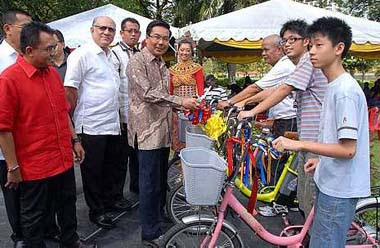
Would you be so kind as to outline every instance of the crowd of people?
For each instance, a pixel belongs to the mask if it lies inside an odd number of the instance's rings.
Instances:
[[[140,24],[135,18],[125,18],[120,24],[121,41],[111,48],[118,27],[110,16],[95,17],[89,30],[93,39],[76,49],[67,49],[62,33],[32,19],[26,11],[11,10],[4,12],[2,20],[5,39],[0,45],[0,142],[2,153],[0,160],[0,180],[15,247],[45,247],[44,238],[49,237],[57,238],[63,247],[77,248],[98,246],[80,241],[77,231],[74,161],[80,165],[85,200],[89,210],[89,220],[100,227],[110,229],[116,227],[109,212],[128,210],[138,205],[142,244],[151,247],[159,247],[159,239],[164,233],[162,224],[167,218],[164,210],[167,190],[167,176],[170,148],[174,151],[174,158],[185,145],[178,140],[178,111],[197,109],[200,104],[194,96],[202,96],[208,86],[207,99],[217,97],[223,99],[217,104],[220,109],[233,106],[243,107],[252,103],[259,103],[253,109],[240,112],[239,118],[244,119],[269,110],[270,125],[276,138],[274,145],[278,150],[298,150],[298,188],[290,195],[280,195],[277,202],[294,209],[294,200],[297,195],[300,210],[305,218],[316,205],[315,217],[311,237],[311,247],[343,247],[346,233],[353,216],[357,199],[369,195],[369,175],[368,114],[365,96],[355,80],[343,70],[342,61],[351,44],[351,28],[337,18],[320,18],[310,26],[303,20],[290,20],[283,25],[280,34],[273,34],[263,38],[261,55],[272,68],[263,78],[253,83],[246,79],[247,87],[233,90],[233,96],[228,98],[225,89],[216,85],[216,78],[212,75],[204,76],[202,66],[192,61],[194,44],[190,39],[183,39],[177,42],[178,63],[167,68],[162,56],[167,52],[171,35],[170,26],[164,21],[151,21],[147,27],[144,45],[140,51],[137,46],[141,35]],[[288,131],[298,131],[300,141],[294,141],[281,137]],[[130,175],[128,195],[124,192],[127,171]],[[270,215],[273,210],[268,208],[261,210],[263,215]]]
[[[365,95],[367,101],[368,107],[380,107],[380,78],[375,81],[373,86],[370,89],[368,81],[367,83],[366,81],[363,86],[363,91]]]

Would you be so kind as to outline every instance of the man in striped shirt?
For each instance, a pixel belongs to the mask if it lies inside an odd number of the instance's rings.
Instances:
[[[210,91],[208,91],[205,98],[208,101],[212,101],[210,100],[214,99],[222,101],[226,101],[228,98],[226,90],[222,87],[217,84],[215,76],[211,74],[210,74],[206,76],[205,81],[206,87],[212,87]]]
[[[296,102],[297,106],[297,116],[299,139],[302,140],[318,141],[320,117],[323,99],[327,84],[327,80],[320,69],[317,69],[312,66],[307,49],[309,42],[307,35],[307,25],[305,21],[297,19],[286,22],[279,33],[282,39],[281,44],[283,45],[286,55],[297,65],[295,71],[288,77],[284,83],[275,90],[272,94],[253,109],[249,111],[244,111],[239,114],[239,118],[241,119],[253,116],[265,111],[280,102],[294,90],[297,94]],[[315,185],[312,176],[306,175],[303,169],[303,166],[309,158],[318,157],[314,154],[309,152],[300,152],[299,155],[297,196],[299,201],[299,209],[306,215],[308,215],[313,205],[315,197]]]

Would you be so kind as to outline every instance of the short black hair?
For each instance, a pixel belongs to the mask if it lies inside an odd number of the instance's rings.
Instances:
[[[17,20],[16,15],[19,14],[24,15],[30,17],[32,16],[27,12],[23,10],[19,9],[10,9],[6,11],[2,14],[2,24],[14,24]]]
[[[64,43],[65,42],[64,37],[61,31],[57,29],[53,31],[55,32],[54,33],[57,37],[59,41],[59,42],[63,42]]]
[[[294,32],[301,36],[302,37],[306,38],[307,37],[307,33],[308,25],[304,20],[300,19],[294,19],[296,20],[291,20],[283,24],[282,29],[281,27],[280,34],[281,38],[283,38],[285,32],[288,31]]]
[[[33,21],[25,26],[22,30],[20,36],[20,49],[22,53],[25,53],[26,49],[27,46],[36,47],[40,42],[40,33],[43,32],[53,35],[54,34],[54,30],[47,25],[43,23],[35,21]]]
[[[134,18],[128,17],[124,19],[123,19],[121,23],[121,30],[125,29],[124,28],[125,23],[128,22],[134,23],[138,25],[140,29],[140,25],[139,22]]]
[[[165,28],[169,30],[169,36],[171,36],[170,25],[167,23],[163,21],[159,20],[154,20],[150,22],[147,27],[146,32],[147,36],[150,36],[150,34],[153,28],[157,26],[159,26]]]
[[[210,80],[215,81],[216,81],[216,79],[214,75],[210,74],[206,76],[205,81],[207,82],[208,81],[212,81]]]
[[[320,33],[325,36],[331,41],[334,46],[341,42],[345,45],[344,49],[342,53],[342,58],[345,57],[352,43],[352,34],[351,27],[347,23],[340,19],[335,17],[323,17],[314,21],[308,30],[308,34],[310,37],[316,33]]]
[[[1,30],[2,30],[5,37],[5,33],[3,29],[3,25],[8,24],[15,24],[17,20],[17,19],[16,15],[19,14],[25,15],[29,17],[31,17],[31,15],[27,12],[23,10],[19,9],[10,9],[2,13],[1,26],[2,26]]]

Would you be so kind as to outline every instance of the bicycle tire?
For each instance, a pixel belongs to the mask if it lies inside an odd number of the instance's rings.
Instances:
[[[170,191],[167,202],[166,206],[166,210],[168,214],[170,219],[175,223],[182,223],[182,218],[193,215],[197,215],[201,214],[212,215],[212,207],[204,206],[198,206],[192,205],[186,202],[186,199],[183,185],[178,185]]]
[[[168,169],[167,174],[167,190],[169,193],[172,189],[177,187],[177,186],[182,184],[183,180],[182,168],[181,161],[179,158],[178,160],[171,164]]]
[[[212,221],[200,220],[198,221],[187,224],[183,223],[179,223],[171,228],[164,236],[163,243],[165,248],[199,248],[203,240],[207,237],[211,237],[211,230],[213,223]],[[238,237],[234,233],[233,231],[224,226],[223,226],[219,235],[216,247],[235,248],[239,248],[243,247],[243,245]]]
[[[380,211],[380,204],[380,200],[376,201],[376,198],[369,198],[364,200],[364,204],[359,204],[355,212],[355,216],[354,221],[358,224],[373,238],[377,239],[378,243],[380,240],[380,212],[378,214],[378,221],[376,224],[376,217],[375,219],[376,211]],[[354,235],[348,236],[348,240],[349,244],[356,244],[354,245],[363,244],[368,244],[368,237],[354,233]]]

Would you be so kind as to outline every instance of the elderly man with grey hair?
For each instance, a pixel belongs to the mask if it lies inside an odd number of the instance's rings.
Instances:
[[[114,40],[116,28],[115,22],[108,16],[100,16],[95,18],[90,29],[92,40],[72,52],[67,61],[67,70],[64,83],[67,97],[71,105],[76,132],[81,139],[74,142],[81,142],[86,152],[86,156],[81,166],[81,170],[85,199],[89,209],[89,215],[90,221],[103,228],[110,229],[114,227],[111,217],[107,213],[111,211],[125,209],[116,209],[114,193],[116,173],[115,169],[121,161],[120,136],[119,103],[118,96],[120,83],[119,76],[115,70],[112,61],[112,53],[109,46]]]
[[[280,43],[281,39],[280,35],[273,34],[264,38],[262,44],[262,56],[268,64],[272,66],[271,70],[261,79],[250,85],[241,92],[230,99],[219,103],[219,107],[222,108],[229,106],[235,105],[239,107],[242,107],[249,103],[254,103],[262,101],[266,97],[290,75],[294,71],[295,66],[291,60],[286,56]],[[296,131],[296,109],[294,106],[294,97],[291,95],[269,110],[269,117],[274,118],[273,129],[274,135],[277,137],[282,135],[286,131]]]

